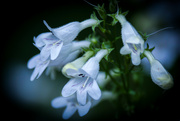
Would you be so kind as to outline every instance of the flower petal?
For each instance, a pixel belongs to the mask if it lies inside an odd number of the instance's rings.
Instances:
[[[134,65],[138,66],[141,62],[140,56],[140,52],[134,53],[132,51],[131,55],[131,59],[133,64]]]
[[[67,98],[63,97],[58,97],[54,99],[51,101],[52,108],[53,107],[54,108],[58,108],[65,107],[67,104]]]
[[[74,104],[70,103],[70,105],[69,103],[63,113],[62,117],[64,118],[62,119],[68,119],[76,112],[77,108]]]
[[[70,79],[67,84],[63,87],[62,92],[61,92],[63,97],[67,97],[73,94],[77,91],[77,87],[80,85],[78,84],[82,82],[81,81],[79,82],[80,81],[75,78],[72,79]]]
[[[120,50],[120,53],[123,55],[130,54],[131,52],[131,51],[126,43]]]
[[[50,51],[51,47],[50,45],[45,45],[42,49],[40,53],[41,59],[42,60],[44,61],[47,60],[50,55]]]
[[[72,69],[67,69],[66,72],[67,75],[73,77],[78,77],[76,76],[80,73],[76,70]]]
[[[61,27],[53,29],[53,31],[52,31],[56,37],[57,37],[61,40],[62,40],[66,43],[68,43],[75,39],[76,37],[79,33],[81,29],[81,26],[79,22],[73,22],[69,23]]]
[[[53,35],[52,34],[51,32],[45,32],[47,33],[43,33],[39,35],[35,38],[35,36],[33,40],[34,40],[36,48],[37,47],[41,47],[45,45],[44,40],[46,38],[48,38]]]
[[[40,54],[38,54],[34,56],[28,61],[27,66],[30,70],[31,69],[34,68],[37,64],[37,63],[40,58]]]
[[[46,68],[50,62],[51,61],[41,61],[43,62],[38,62],[31,76],[30,80],[33,81],[35,78],[38,79]],[[39,61],[40,61],[40,60],[39,59]],[[36,78],[36,76],[37,76],[37,77]]]
[[[126,43],[137,44],[141,43],[140,42],[140,38],[136,36],[131,36],[133,37],[129,37],[126,41]]]
[[[82,87],[82,86],[78,88],[81,88],[77,90],[77,100],[80,105],[85,105],[86,104],[87,94],[87,89]]]
[[[91,102],[90,101],[85,105],[83,106],[79,105],[78,108],[78,112],[81,117],[87,114],[91,106]]]
[[[50,61],[48,60],[49,61],[42,62],[39,68],[40,68],[39,71],[39,75],[38,73],[37,79],[38,79],[47,67],[49,65]]]
[[[94,81],[90,83],[93,83],[90,85],[89,83],[88,87],[89,86],[87,90],[88,90],[88,93],[93,99],[98,100],[101,96],[101,91],[96,81],[97,80],[92,80]]]
[[[58,45],[54,45],[51,49],[51,60],[55,60],[58,56],[60,52],[63,45],[63,42],[61,42],[60,45],[56,46]]]
[[[60,27],[56,28],[52,28],[48,25],[46,21],[43,21],[47,28],[51,31],[52,31],[53,34],[58,38],[66,43],[68,43],[75,39],[78,34],[81,30],[81,24],[78,22],[72,22]]]
[[[83,70],[88,74],[89,74],[91,78],[95,79],[97,77],[99,70],[99,64],[98,60],[94,57],[91,58],[86,62],[82,68],[82,70]]]
[[[32,81],[35,79],[39,72],[40,68],[39,67],[35,67],[35,68],[30,78],[31,82]]]
[[[65,61],[66,58],[71,55],[73,57],[71,54],[71,45],[73,44],[70,44],[62,46],[60,53],[60,57],[59,55],[55,60],[51,61],[51,64],[49,65],[54,66],[61,65],[63,61]],[[72,53],[73,53],[73,52],[72,51]]]
[[[139,36],[139,35],[135,28],[127,21],[123,24],[121,32],[122,34],[122,38],[125,43],[129,38]],[[130,39],[132,40],[134,39]],[[133,42],[134,42],[135,41],[133,41]]]

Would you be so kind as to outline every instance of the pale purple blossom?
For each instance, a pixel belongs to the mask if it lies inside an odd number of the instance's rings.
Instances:
[[[121,35],[122,33],[122,38],[124,46],[121,48],[120,52],[122,55],[131,54],[132,63],[135,65],[139,65],[141,63],[140,54],[143,53],[144,49],[144,41],[140,35],[136,30],[126,19],[123,15],[116,15],[117,20],[118,19],[122,26]]]
[[[83,106],[79,104],[78,103],[75,95],[74,95],[67,97],[63,97],[61,96],[54,99],[53,99],[51,103],[52,107],[57,108],[61,108],[66,107],[62,115],[63,119],[69,119],[77,110],[80,117],[81,115],[81,117],[87,114],[91,106],[91,102],[89,101],[88,100],[87,104],[83,105]]]
[[[96,81],[97,76],[99,72],[99,63],[102,58],[108,53],[107,50],[100,50],[96,55],[88,60],[83,66],[83,67],[76,70],[72,69],[67,69],[67,75],[72,76],[70,77],[74,77],[73,78],[69,80],[67,84],[63,87],[62,91],[62,95],[63,97],[67,97],[75,93],[77,93],[77,100],[79,104],[84,105],[87,103],[87,97],[88,95],[95,100],[98,100],[101,96],[101,91]]]

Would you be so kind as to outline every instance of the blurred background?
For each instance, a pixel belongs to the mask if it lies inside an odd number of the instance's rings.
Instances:
[[[43,23],[44,19],[52,27],[58,27],[73,21],[82,21],[89,18],[93,11],[95,11],[92,6],[83,1],[67,0],[69,1],[45,1],[41,2],[25,1],[7,3],[3,3],[2,16],[3,32],[1,42],[1,57],[2,61],[1,92],[1,109],[2,111],[1,116],[7,120],[13,119],[15,120],[38,121],[58,121],[62,120],[61,116],[64,109],[53,109],[51,106],[51,100],[60,95],[62,88],[68,80],[59,73],[57,73],[57,80],[52,80],[44,74],[37,80],[30,82],[30,76],[33,71],[26,68],[27,61],[40,51],[33,46],[33,37],[39,35],[40,33],[47,32],[48,30]],[[151,47],[156,46],[155,50],[153,52],[154,56],[158,59],[171,74],[174,79],[174,86],[171,90],[164,91],[152,82],[149,76],[149,64],[145,58],[142,64],[146,78],[144,88],[146,88],[147,94],[139,103],[138,107],[133,115],[129,116],[122,113],[122,115],[117,117],[122,120],[130,120],[134,119],[146,121],[147,120],[163,120],[169,118],[173,121],[180,120],[180,110],[179,112],[180,104],[179,94],[180,86],[179,80],[180,54],[180,31],[179,27],[180,17],[180,1],[166,0],[119,0],[119,7],[124,11],[130,10],[127,18],[137,30],[150,34],[165,27],[173,27],[173,28],[162,31],[149,37],[147,41]],[[91,109],[87,115],[83,117],[79,117],[77,113],[69,120],[92,120],[115,119],[114,114],[114,108],[110,103],[105,101],[96,106],[95,108]],[[79,34],[78,39],[83,39],[88,36],[88,33],[92,33],[90,27]],[[107,0],[96,0],[98,1],[87,0],[94,5],[105,3],[105,7],[108,7]]]

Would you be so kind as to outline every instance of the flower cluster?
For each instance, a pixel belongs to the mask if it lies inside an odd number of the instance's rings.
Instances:
[[[95,14],[96,13],[92,14],[90,19],[85,20],[81,22],[72,22],[57,28],[52,28],[48,25],[46,21],[43,21],[46,26],[50,32],[43,33],[34,38],[34,46],[40,50],[40,53],[34,56],[28,61],[27,66],[30,70],[31,69],[35,68],[30,78],[31,82],[32,81],[39,78],[45,70],[50,74],[52,79],[54,79],[56,70],[61,71],[63,75],[67,77],[69,80],[62,89],[60,96],[52,100],[52,107],[57,108],[66,107],[62,116],[64,120],[71,117],[77,109],[79,116],[83,116],[87,114],[91,108],[98,104],[101,101],[105,99],[119,99],[120,95],[135,95],[135,93],[129,86],[128,82],[129,77],[135,73],[130,73],[134,67],[138,67],[141,63],[142,57],[147,57],[151,65],[151,77],[153,82],[159,86],[164,89],[170,89],[173,85],[173,81],[172,77],[166,70],[159,61],[155,59],[151,52],[154,48],[149,49],[149,47],[145,48],[144,43],[146,40],[146,36],[143,36],[137,32],[137,30],[126,20],[125,16],[128,12],[122,13],[119,11],[107,15],[103,5],[101,6],[95,6],[95,8],[99,14],[99,15],[102,20],[99,20]],[[80,40],[75,40],[79,33],[83,30],[88,27],[92,27],[93,33],[89,35],[87,39],[79,41]],[[119,22],[122,28],[117,30],[121,35],[113,37],[112,32],[109,28],[115,26]],[[106,18],[109,16],[113,18],[113,23],[107,23]],[[111,83],[111,89],[105,87],[109,83]],[[121,33],[119,32],[121,29]]]
[[[75,59],[82,50],[81,48],[84,48],[89,47],[90,43],[90,42],[86,40],[80,41],[76,41],[74,40],[76,37],[80,32],[81,31],[86,28],[97,25],[99,21],[98,21],[94,19],[89,19],[82,22],[72,22],[60,27],[54,29],[49,26],[45,20],[44,23],[51,32],[49,32],[43,33],[34,38],[34,44],[40,51],[40,53],[31,58],[28,62],[28,68],[33,69],[31,68],[35,68],[30,80],[33,81],[35,78],[38,79],[46,68],[49,67],[55,67],[59,69],[60,69],[67,63]]]
[[[165,69],[159,61],[155,59],[150,51],[146,50],[144,50],[144,41],[143,39],[133,26],[127,21],[123,15],[116,15],[116,17],[121,24],[122,26],[121,35],[122,33],[122,38],[124,46],[121,48],[120,52],[122,55],[131,54],[131,59],[133,64],[135,65],[139,65],[141,62],[140,54],[143,53],[148,59],[151,65],[151,77],[154,83],[158,85],[159,86],[164,89],[168,89],[172,87],[173,85],[173,81],[172,77]]]

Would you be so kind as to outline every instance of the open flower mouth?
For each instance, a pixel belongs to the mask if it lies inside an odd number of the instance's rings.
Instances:
[[[127,44],[130,49],[131,50],[135,53],[137,53],[139,49],[140,51],[141,49],[141,44],[137,44],[127,43]]]
[[[80,74],[77,76],[84,78],[83,80],[86,80],[84,81],[82,87],[80,88],[85,88],[88,82],[91,78],[88,76],[84,74]],[[87,79],[85,79],[85,78],[86,78]]]

